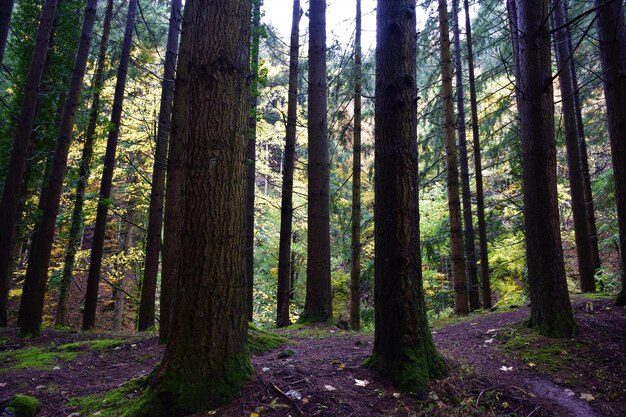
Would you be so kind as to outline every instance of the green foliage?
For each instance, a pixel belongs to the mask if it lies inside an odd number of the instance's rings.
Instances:
[[[39,413],[40,409],[40,403],[38,399],[34,397],[25,395],[17,395],[7,404],[7,409],[15,414],[15,417],[35,417]]]

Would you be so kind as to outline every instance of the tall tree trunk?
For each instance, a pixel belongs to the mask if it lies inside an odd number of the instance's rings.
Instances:
[[[554,111],[552,87],[550,36],[548,9],[548,0],[516,0],[516,9],[512,12],[516,17],[512,24],[517,41],[517,99],[520,122],[520,132],[523,179],[525,233],[529,291],[531,306],[530,325],[547,337],[571,337],[577,332],[568,294],[560,233],[556,175],[556,148],[554,132]]]
[[[291,252],[293,212],[293,182],[295,159],[297,112],[297,101],[299,46],[299,24],[302,12],[300,5],[300,0],[294,0],[293,4],[290,46],[289,91],[288,90],[287,117],[282,187],[281,202],[281,220],[279,244],[277,307],[277,327],[283,327],[290,324],[289,308],[290,302],[290,276],[293,259]]]
[[[443,111],[443,119],[446,154],[448,201],[450,232],[450,243],[452,270],[455,298],[455,314],[468,314],[468,295],[465,266],[461,220],[461,205],[459,195],[459,173],[454,121],[454,102],[452,88],[452,66],[450,48],[447,5],[446,0],[439,0],[440,51],[441,63]]]
[[[469,304],[469,310],[475,310],[480,308],[479,284],[477,274],[476,262],[475,239],[471,201],[470,178],[469,173],[464,102],[463,73],[459,24],[459,0],[452,0],[452,6],[455,60],[456,91],[457,113],[457,127],[459,138],[459,149],[461,179],[462,201],[464,232],[464,245],[466,264],[466,273],[468,286]]]
[[[172,310],[168,341],[163,360],[153,375],[152,387],[156,394],[150,396],[157,404],[158,411],[146,408],[146,414],[153,416],[185,415],[210,408],[232,399],[249,380],[252,371],[246,342],[247,326],[245,258],[245,153],[247,139],[249,51],[251,5],[249,0],[232,0],[226,8],[221,3],[186,0],[172,119],[172,144],[180,142],[181,146],[172,147],[169,153],[181,151],[179,175],[183,184],[178,205],[180,212],[166,212],[166,223],[171,215],[180,220],[179,247],[165,246],[164,251],[176,251],[169,259],[177,258],[176,276],[167,278],[174,281],[177,290]]]
[[[84,227],[83,209],[85,198],[85,191],[88,183],[95,139],[95,132],[98,122],[98,116],[100,109],[100,97],[104,82],[104,72],[106,61],[106,55],[110,33],[113,10],[113,0],[107,0],[104,16],[103,26],[95,72],[93,76],[91,89],[92,93],[91,107],[82,152],[72,214],[66,253],[59,291],[58,302],[55,320],[56,324],[62,326],[66,325],[67,304],[72,283],[75,260],[82,236]]]
[[[464,0],[464,8],[465,14],[468,73],[470,94],[471,120],[473,140],[474,161],[476,189],[476,201],[479,239],[480,259],[480,279],[482,286],[483,308],[487,309],[491,308],[491,291],[489,271],[488,252],[484,197],[480,137],[478,117],[476,86],[475,80],[474,69],[473,49],[471,23],[468,0]]]
[[[249,136],[248,140],[247,153],[248,161],[247,168],[246,209],[246,263],[247,297],[248,320],[253,321],[253,298],[254,276],[254,211],[256,180],[256,141],[258,89],[259,67],[259,52],[260,30],[261,4],[262,0],[252,0],[252,22],[251,45],[251,79],[249,103],[250,109],[248,120]]]
[[[553,38],[556,55],[562,104],[562,112],[564,123],[572,211],[573,215],[580,288],[582,292],[595,292],[594,268],[588,228],[587,218],[579,142],[579,136],[577,125],[571,67],[566,25],[567,21],[563,4],[565,0],[552,0],[553,6],[551,16],[553,29],[562,28],[553,33]]]
[[[0,206],[0,327],[7,326],[7,311],[8,293],[11,274],[9,269],[11,252],[15,235],[19,201],[16,197],[19,193],[26,165],[26,158],[38,101],[38,94],[44,71],[58,0],[46,0],[42,9],[39,28],[28,71],[25,84],[20,114],[17,121],[15,135]]]
[[[309,321],[326,321],[332,318],[332,297],[330,273],[330,237],[329,214],[329,160],[327,118],[326,30],[326,0],[310,0],[309,21],[309,76],[308,147],[308,198],[307,275],[306,294],[303,319]]]
[[[80,41],[75,60],[69,89],[63,110],[49,176],[44,181],[44,185],[40,198],[38,208],[41,216],[35,228],[32,238],[30,249],[29,259],[20,306],[20,326],[22,334],[38,334],[41,327],[44,303],[45,292],[48,279],[48,270],[56,228],[56,223],[61,197],[76,114],[80,101],[83,82],[97,11],[97,0],[87,0],[85,8]]]
[[[166,53],[165,57],[157,135],[151,189],[148,226],[146,242],[146,254],[144,274],[142,283],[138,327],[139,331],[147,330],[155,325],[155,302],[161,245],[161,239],[166,168],[174,86],[175,73],[178,50],[179,35],[182,17],[182,0],[172,0],[171,5]]]
[[[356,331],[360,330],[360,287],[361,261],[360,257],[361,245],[361,199],[360,195],[361,189],[361,121],[362,117],[361,110],[361,79],[362,75],[361,60],[361,0],[356,0],[355,56],[355,68],[354,115],[353,169],[352,208],[352,214],[351,223],[352,227],[351,256],[351,285],[350,308],[350,325],[351,329]]]
[[[95,324],[100,276],[109,205],[111,194],[112,183],[121,119],[123,102],[132,41],[132,37],[136,15],[137,4],[138,0],[129,0],[129,5],[115,90],[111,120],[111,127],[109,132],[104,160],[104,167],[100,187],[99,197],[89,269],[82,326],[83,330],[91,330]]]
[[[114,290],[114,305],[112,325],[112,332],[120,332],[122,329],[124,308],[126,295],[125,291],[126,275],[127,272],[123,266],[120,266],[121,274],[116,283],[117,287]],[[120,237],[120,251],[125,255],[134,244],[133,239],[133,227],[132,223],[134,219],[134,214],[135,212],[131,201],[127,202],[126,217],[128,221],[124,223],[124,231]],[[133,179],[128,181],[136,182],[136,178]]]
[[[11,18],[13,10],[14,4],[14,0],[4,0],[0,6],[0,67],[1,67],[3,60],[4,55],[9,32]]]
[[[366,363],[388,377],[401,389],[416,392],[426,392],[428,380],[445,374],[445,366],[434,345],[427,320],[422,281],[419,227],[417,132],[416,46],[415,42],[416,30],[415,0],[390,1],[379,0],[377,6],[376,90],[375,99],[375,281],[374,290],[375,312],[375,337],[372,355]]]
[[[601,7],[598,11],[598,34],[601,60],[604,77],[604,91],[606,104],[609,134],[611,146],[619,231],[619,247],[622,270],[622,289],[615,302],[619,305],[626,305],[626,30],[624,22],[623,5],[622,1],[602,0],[595,0],[596,7]]]

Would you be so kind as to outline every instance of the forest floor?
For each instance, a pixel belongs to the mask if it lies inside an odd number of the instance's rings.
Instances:
[[[278,348],[253,356],[255,370],[252,381],[237,400],[219,409],[196,416],[252,417],[275,416],[407,416],[513,416],[522,417],[545,416],[570,417],[621,416],[626,415],[626,309],[613,306],[609,298],[575,296],[573,302],[580,333],[575,339],[553,340],[540,337],[522,325],[529,308],[523,307],[503,312],[476,314],[452,324],[435,324],[433,336],[449,367],[449,376],[431,383],[429,395],[423,398],[397,392],[390,383],[361,365],[371,351],[373,339],[369,334],[346,332],[336,328],[320,326],[311,327],[293,326],[280,332],[289,340]],[[122,414],[120,406],[140,396],[137,384],[122,386],[131,379],[148,374],[159,361],[163,351],[156,338],[150,335],[121,337],[110,333],[87,333],[47,330],[39,337],[27,339],[18,338],[15,329],[5,329],[0,332],[0,405],[17,393],[31,395],[39,399],[42,409],[38,416],[117,416]]]

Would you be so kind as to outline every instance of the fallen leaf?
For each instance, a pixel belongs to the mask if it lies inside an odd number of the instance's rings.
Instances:
[[[567,396],[571,397],[575,395],[575,393],[570,389],[565,389],[564,391]]]
[[[397,399],[398,398],[400,398],[401,394],[399,393],[393,393],[392,396]]]
[[[54,371],[59,371],[61,368],[58,366],[56,366],[51,369]]]
[[[270,370],[270,368],[268,367],[263,367],[262,370],[264,372],[266,372]]]
[[[527,365],[532,368],[533,367],[537,366],[536,365],[535,363],[531,362],[530,361]]]
[[[287,397],[298,400],[302,399],[302,395],[299,391],[295,390],[290,390],[285,393]]]
[[[344,369],[346,365],[343,363],[341,363],[337,369],[338,370],[342,370]]]
[[[437,394],[433,391],[431,391],[428,396],[430,397],[428,398],[434,401],[440,400],[439,399],[439,398]]]
[[[336,391],[336,388],[334,386],[330,385],[326,385],[324,386],[327,391]]]
[[[7,386],[7,383],[0,383],[0,388],[3,388]]]
[[[470,326],[475,326],[479,324],[476,322],[474,323],[470,323]]]
[[[365,380],[363,380],[355,379],[355,385],[361,387],[366,387],[369,383],[369,381]]]
[[[485,343],[489,343],[489,344],[493,343],[494,339],[495,338],[492,338],[485,340]]]
[[[497,331],[499,329],[490,329],[485,333],[492,333]]]
[[[255,412],[254,412],[250,414],[250,417],[259,417],[259,414]]]
[[[595,399],[593,395],[588,393],[581,393],[580,398],[580,399],[584,400],[588,402],[594,401]]]
[[[508,408],[511,406],[507,403],[509,402],[503,402],[502,405],[503,408]]]
[[[503,371],[508,372],[513,370],[513,367],[501,366],[499,369]]]

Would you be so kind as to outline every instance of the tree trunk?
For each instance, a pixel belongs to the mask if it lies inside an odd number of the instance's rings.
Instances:
[[[562,102],[562,112],[564,125],[572,211],[574,223],[575,240],[576,244],[580,288],[582,292],[595,292],[594,268],[589,237],[581,161],[576,115],[570,59],[570,50],[568,46],[567,29],[565,28],[567,21],[563,4],[565,0],[552,0],[553,6],[551,17],[553,29],[563,28],[553,33],[553,38],[556,55]]]
[[[461,54],[460,32],[459,27],[459,0],[453,0],[452,4],[455,62],[456,90],[457,112],[457,128],[459,136],[459,147],[462,199],[463,218],[464,230],[464,245],[466,264],[466,271],[468,287],[469,309],[475,310],[480,308],[479,284],[477,276],[475,242],[471,201],[470,178],[469,173],[464,102],[463,73]]]
[[[608,127],[611,146],[619,231],[619,247],[622,270],[622,289],[618,296],[616,301],[618,305],[626,305],[626,31],[623,12],[623,3],[619,1],[605,0],[595,0],[596,7],[600,7],[597,17],[600,53],[603,72],[605,98],[607,111]]]
[[[0,327],[7,326],[7,311],[8,293],[11,274],[9,269],[11,252],[15,235],[19,201],[16,197],[19,193],[26,165],[26,157],[38,102],[38,94],[42,79],[57,6],[58,0],[46,0],[43,6],[40,19],[40,23],[25,83],[20,114],[17,121],[13,144],[0,206]]]
[[[281,203],[281,220],[279,244],[278,288],[277,295],[277,327],[283,327],[290,324],[289,306],[290,302],[290,276],[292,263],[289,258],[293,258],[291,252],[293,212],[293,182],[295,159],[297,112],[297,101],[299,46],[299,24],[302,12],[300,6],[300,0],[294,0],[293,5],[290,49],[289,89],[288,93],[286,133],[283,172]]]
[[[146,241],[146,254],[144,274],[142,283],[138,327],[139,331],[147,330],[155,325],[155,302],[161,245],[161,239],[166,168],[174,85],[180,27],[182,18],[182,0],[172,0],[171,5],[166,53],[165,57],[157,135],[151,189],[148,227]]]
[[[85,196],[85,190],[87,186],[90,174],[90,168],[95,138],[95,133],[100,106],[100,96],[104,81],[104,72],[108,42],[110,34],[113,11],[113,0],[107,0],[104,16],[103,29],[100,42],[97,63],[91,86],[92,96],[88,125],[85,137],[80,164],[70,228],[61,281],[59,291],[58,303],[55,320],[56,324],[62,326],[67,325],[66,320],[67,304],[72,282],[76,254],[80,245],[84,227],[83,211]]]
[[[464,5],[466,28],[467,55],[471,113],[471,120],[473,139],[474,162],[476,187],[476,201],[479,239],[480,259],[480,279],[482,286],[483,304],[483,308],[487,309],[491,308],[491,291],[489,271],[488,252],[484,197],[480,137],[474,69],[473,49],[470,14],[468,0],[464,0]]]
[[[247,153],[248,162],[247,167],[246,210],[246,263],[247,299],[248,321],[253,321],[253,298],[254,276],[254,211],[256,180],[256,140],[258,91],[259,63],[260,22],[261,12],[261,0],[252,0],[252,14],[251,53],[251,79],[249,103],[250,109],[250,113],[248,119],[249,136],[248,140]]]
[[[542,334],[549,337],[572,337],[576,332],[576,324],[574,320],[567,289],[560,232],[557,196],[556,165],[556,148],[554,132],[554,110],[552,88],[550,33],[548,18],[548,0],[517,0],[513,14],[517,16],[512,25],[517,38],[517,62],[519,78],[517,78],[517,100],[520,119],[520,132],[523,179],[525,233],[529,291],[531,306],[530,326],[536,328]]]
[[[375,336],[373,353],[366,363],[389,378],[403,390],[425,393],[429,379],[445,374],[445,366],[434,345],[427,321],[422,282],[419,236],[418,172],[416,128],[417,124],[416,47],[416,20],[414,0],[391,1],[378,0],[377,11],[376,86],[375,103],[375,283],[374,287],[375,309]]]
[[[355,68],[354,115],[353,162],[352,214],[351,223],[352,228],[351,255],[351,268],[350,325],[351,329],[356,331],[360,330],[360,287],[361,261],[360,257],[361,245],[361,199],[360,195],[361,189],[361,121],[362,117],[361,110],[361,78],[362,74],[361,61],[361,0],[356,0],[356,9],[355,48]]]
[[[14,0],[4,0],[0,6],[0,69],[2,64],[4,55],[9,32],[10,27],[10,23],[14,5]]]
[[[122,330],[124,307],[126,295],[125,291],[126,275],[127,271],[120,265],[117,272],[122,272],[116,282],[117,287],[114,290],[114,305],[112,325],[112,331],[117,333]],[[120,251],[126,254],[129,249],[134,246],[133,237],[133,226],[131,222],[134,220],[134,210],[131,202],[127,202],[126,218],[128,221],[124,223],[124,231],[120,238]],[[128,181],[136,182],[136,178],[133,179]]]
[[[246,81],[249,70],[250,0],[232,0],[226,8],[220,3],[186,0],[172,119],[172,144],[179,142],[181,146],[171,147],[170,154],[182,162],[178,171],[182,184],[178,212],[166,212],[166,223],[173,215],[180,223],[179,247],[165,246],[164,251],[174,250],[168,259],[177,259],[176,276],[169,277],[176,287],[175,304],[171,310],[171,325],[163,361],[155,371],[152,383],[154,408],[144,408],[144,414],[152,416],[185,415],[212,408],[233,398],[249,380],[252,371],[246,342],[247,326],[245,252],[245,165],[249,89]],[[177,157],[171,153],[182,151]]]
[[[104,167],[100,187],[99,197],[89,269],[82,326],[83,330],[91,330],[95,324],[100,276],[109,205],[111,194],[112,182],[120,127],[126,80],[132,43],[132,37],[136,14],[137,0],[130,0],[129,5],[115,90],[111,120],[111,127],[109,132],[104,160]]]
[[[329,161],[327,119],[326,29],[326,0],[311,0],[309,14],[309,75],[308,148],[308,199],[307,272],[306,297],[302,319],[306,321],[326,321],[332,318],[332,297],[330,273],[330,237],[329,214]]]
[[[88,0],[85,7],[80,41],[74,64],[70,86],[63,110],[53,157],[49,177],[44,179],[44,186],[40,197],[38,209],[41,215],[32,237],[29,259],[21,300],[19,321],[22,334],[39,334],[41,327],[45,293],[48,277],[48,270],[56,228],[56,223],[67,165],[68,155],[71,143],[76,113],[79,106],[84,76],[90,49],[97,9],[97,0]]]
[[[452,269],[455,297],[455,314],[468,314],[468,297],[461,220],[461,205],[459,195],[459,173],[454,122],[454,105],[452,87],[452,66],[450,48],[447,5],[446,0],[439,0],[440,48],[442,83],[443,115],[446,154],[448,201],[450,232],[450,244]]]

